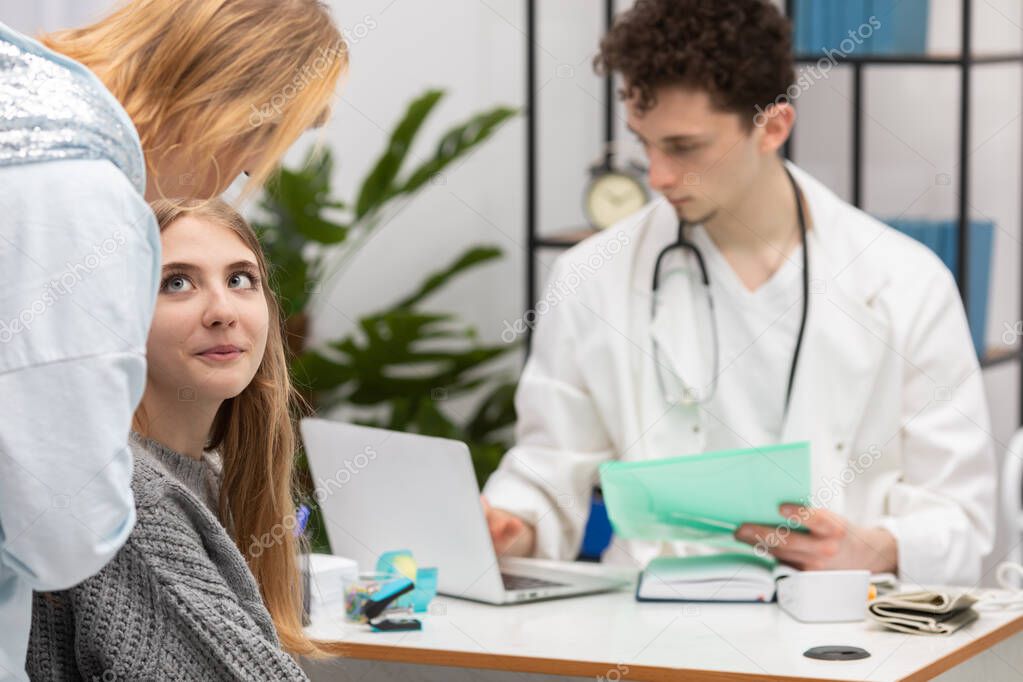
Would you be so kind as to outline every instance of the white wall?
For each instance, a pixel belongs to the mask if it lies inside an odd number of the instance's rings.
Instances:
[[[524,105],[525,10],[523,0],[330,0],[338,20],[353,35],[351,76],[339,98],[335,117],[321,134],[340,160],[335,182],[339,195],[348,199],[384,144],[388,130],[411,98],[430,87],[444,87],[450,93],[424,131],[414,155],[425,156],[439,132],[472,112],[497,104]],[[428,188],[383,228],[323,303],[325,314],[315,321],[314,339],[329,339],[349,329],[353,319],[403,294],[470,244],[496,243],[506,251],[504,260],[473,273],[437,297],[436,306],[458,312],[478,326],[485,340],[498,342],[505,322],[517,319],[524,309],[524,124],[520,117],[445,177],[445,184]],[[935,178],[944,172],[956,178],[956,118],[959,100],[955,70],[901,67],[872,70],[866,81],[866,209],[879,213],[951,218],[955,208],[954,186],[939,185]],[[537,43],[541,151],[540,229],[547,234],[582,224],[581,198],[588,165],[601,153],[601,86],[590,65],[601,29],[600,4],[592,0],[540,2],[540,33]],[[1020,71],[1018,66],[978,67],[973,100],[971,207],[974,217],[990,217],[997,225],[988,341],[997,342],[1005,326],[1019,322],[1020,270]],[[850,83],[847,73],[836,73],[807,91],[798,101],[797,161],[846,197],[849,193],[848,118]],[[94,15],[107,1],[46,0],[29,6],[15,0],[0,0],[0,20],[24,30],[73,24]],[[974,1],[976,51],[1020,50],[1023,15],[1018,0]],[[1018,364],[1009,364],[985,373],[999,458],[1019,420]],[[930,50],[947,52],[958,49],[960,0],[932,0]],[[310,140],[304,140],[288,157],[298,160]]]
[[[0,21],[15,29],[29,34],[82,25],[99,18],[113,4],[108,0],[34,0],[30,4],[20,0],[0,0]]]

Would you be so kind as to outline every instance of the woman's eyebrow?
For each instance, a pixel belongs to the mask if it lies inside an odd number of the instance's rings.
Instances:
[[[162,269],[163,271],[174,270],[189,272],[195,272],[201,269],[191,263],[179,262],[171,262],[163,264]]]
[[[175,270],[187,272],[197,272],[202,269],[192,263],[180,262],[170,262],[162,266],[163,271],[171,270]],[[254,269],[258,268],[257,264],[249,260],[240,260],[224,266],[224,270],[229,270],[248,267]]]

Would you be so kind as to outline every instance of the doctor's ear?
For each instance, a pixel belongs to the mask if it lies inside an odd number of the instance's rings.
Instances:
[[[782,147],[788,139],[792,131],[796,118],[795,108],[787,101],[774,102],[766,107],[755,106],[756,111],[753,117],[753,129],[752,134],[759,137],[757,145],[761,153],[773,153]]]

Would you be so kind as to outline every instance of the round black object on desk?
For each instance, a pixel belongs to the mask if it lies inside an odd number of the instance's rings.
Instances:
[[[866,658],[870,656],[869,652],[859,647],[842,645],[829,645],[813,647],[805,651],[803,655],[809,658],[823,660],[857,660]]]

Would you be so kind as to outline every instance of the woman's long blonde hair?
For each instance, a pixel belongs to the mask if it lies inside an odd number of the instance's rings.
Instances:
[[[253,253],[257,263],[269,314],[266,346],[263,358],[251,382],[238,396],[224,401],[216,415],[206,448],[218,450],[223,462],[223,477],[219,495],[219,515],[251,569],[284,648],[294,655],[323,655],[320,645],[306,637],[302,629],[302,580],[297,561],[301,540],[292,533],[296,525],[294,461],[298,444],[294,419],[308,409],[294,388],[289,374],[280,308],[269,284],[267,263],[255,233],[242,216],[220,199],[180,201],[158,200],[151,203],[162,233],[176,220],[186,215],[230,228]],[[146,416],[140,408],[133,421],[133,429],[146,436]]]
[[[151,173],[155,161],[172,152],[184,152],[190,166],[219,173],[215,158],[226,149],[264,149],[261,159],[251,169],[246,194],[262,185],[284,153],[305,130],[325,122],[337,82],[348,63],[348,48],[322,1],[318,0],[130,0],[110,15],[89,26],[42,35],[42,43],[96,71],[127,112],[137,128]]]

